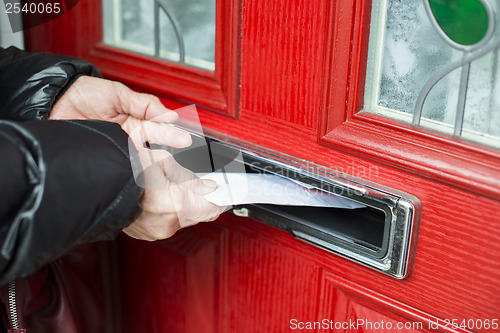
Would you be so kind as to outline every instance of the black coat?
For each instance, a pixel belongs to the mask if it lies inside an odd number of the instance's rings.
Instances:
[[[99,72],[87,62],[70,57],[45,54],[30,54],[11,47],[0,52],[0,270],[0,286],[13,279],[26,276],[66,253],[77,245],[114,237],[140,213],[139,200],[143,191],[135,184],[128,155],[127,136],[117,124],[99,121],[63,121],[47,120],[52,107],[57,100],[79,75],[99,76]]]

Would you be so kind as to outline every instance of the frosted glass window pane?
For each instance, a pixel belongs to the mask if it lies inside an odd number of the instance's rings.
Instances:
[[[103,0],[104,16],[104,43],[155,57],[155,0]],[[185,56],[184,62],[190,65],[214,71],[215,65],[215,0],[157,0],[170,14],[182,35],[182,40],[184,44]],[[159,31],[159,57],[172,61],[180,61],[179,41],[173,23],[164,10],[160,8],[158,21]]]
[[[466,52],[456,48],[446,41],[432,22],[426,11],[423,1],[407,0],[372,1],[372,12],[364,107],[365,111],[411,123],[417,98],[425,84],[434,74],[445,66],[464,57]],[[500,147],[500,55],[497,46],[491,51],[471,62],[467,86],[462,137],[495,146]],[[459,97],[459,90],[463,69],[459,67],[443,76],[430,91],[423,106],[420,125],[453,135]],[[496,2],[491,0],[494,16],[495,29],[485,45],[496,45],[499,37],[498,27],[500,20],[495,10]]]

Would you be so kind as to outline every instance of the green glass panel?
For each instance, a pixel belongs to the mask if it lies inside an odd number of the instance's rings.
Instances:
[[[446,35],[455,42],[462,45],[472,45],[481,41],[487,33],[488,27],[488,14],[483,4],[478,0],[428,0],[433,14],[437,22]]]

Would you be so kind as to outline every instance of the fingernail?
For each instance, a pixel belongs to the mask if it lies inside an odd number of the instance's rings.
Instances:
[[[180,137],[181,140],[183,145],[190,146],[192,144],[192,140],[190,135],[188,134],[186,135],[184,135]]]
[[[212,190],[214,190],[217,186],[217,185],[216,181],[209,179],[202,179],[202,182],[204,186]]]

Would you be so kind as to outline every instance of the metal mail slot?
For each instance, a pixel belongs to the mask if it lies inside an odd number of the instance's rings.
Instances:
[[[407,277],[411,272],[415,250],[420,208],[418,199],[408,194],[360,179],[351,177],[321,166],[273,151],[265,150],[261,147],[248,145],[231,139],[218,137],[216,133],[208,136],[195,136],[193,140],[206,141],[205,145],[197,144],[198,148],[183,151],[179,153],[171,150],[179,163],[196,172],[210,172],[222,168],[231,161],[241,163],[246,171],[252,173],[272,173],[298,181],[312,187],[350,199],[365,205],[365,208],[349,209],[297,206],[257,205],[238,206],[234,211],[238,215],[249,216],[291,233],[296,238],[355,261],[399,279]],[[206,159],[206,163],[200,163],[199,154],[207,154],[211,157]]]

